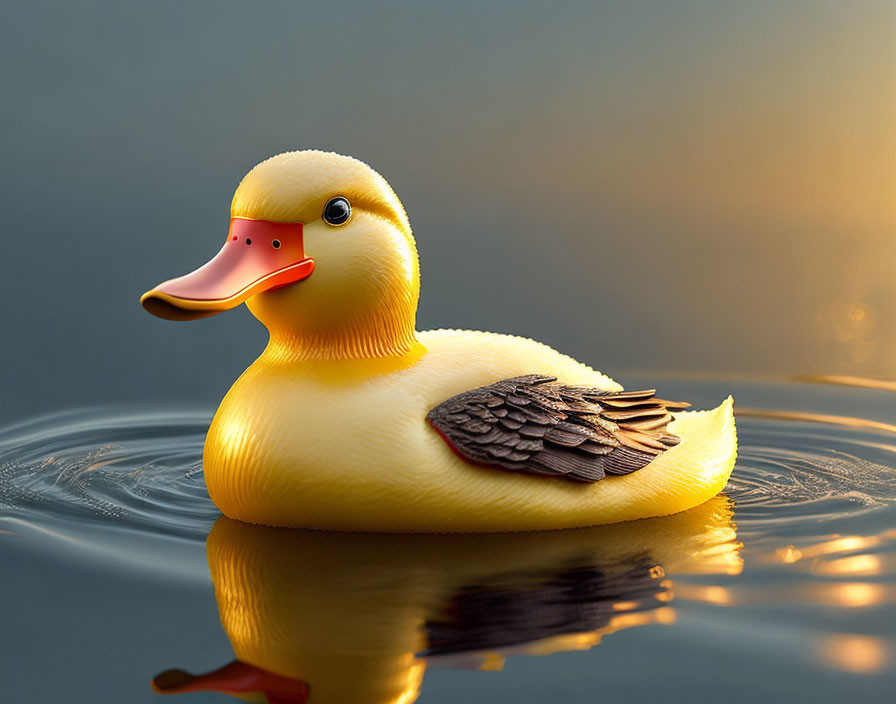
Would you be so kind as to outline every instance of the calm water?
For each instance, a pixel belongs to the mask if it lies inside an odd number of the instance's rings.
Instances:
[[[149,682],[168,669],[211,672],[236,658],[288,673],[300,666],[318,700],[347,702],[458,703],[884,701],[896,682],[894,392],[811,384],[620,375],[625,368],[788,374],[816,370],[896,378],[894,168],[892,72],[896,7],[892,2],[729,3],[683,2],[446,3],[294,2],[0,2],[0,206],[4,247],[0,271],[0,703],[157,702]],[[267,156],[296,147],[331,149],[363,158],[387,178],[409,211],[423,264],[419,328],[449,326],[524,334],[595,365],[631,387],[646,385],[707,408],[734,392],[740,413],[741,458],[725,496],[685,516],[603,529],[541,535],[424,539],[284,533],[222,523],[202,484],[201,447],[214,402],[265,345],[266,333],[245,309],[184,326],[146,316],[137,303],[146,287],[203,263],[221,244],[233,189],[248,168]],[[224,694],[182,694],[183,701],[226,701]],[[168,674],[161,684],[186,686],[186,677]]]
[[[896,427],[892,427],[893,392],[831,385],[659,378],[663,394],[690,398],[707,407],[732,390],[739,404],[740,458],[725,495],[679,516],[585,530],[509,536],[364,536],[264,529],[220,519],[202,484],[201,449],[211,410],[107,408],[52,415],[9,427],[0,434],[0,558],[7,567],[0,582],[0,692],[6,702],[136,702],[156,700],[149,681],[176,688],[225,688],[219,678],[194,680],[171,669],[206,674],[236,660],[308,680],[314,702],[608,702],[888,701],[896,679]],[[282,702],[295,701],[302,684],[244,668]],[[182,694],[183,701],[229,701],[217,691]]]

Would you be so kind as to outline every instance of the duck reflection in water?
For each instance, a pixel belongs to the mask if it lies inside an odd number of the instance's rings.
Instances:
[[[157,675],[151,684],[159,694],[217,691],[250,701],[272,704],[409,704],[418,698],[426,667],[500,669],[507,655],[538,655],[593,647],[606,635],[633,626],[674,620],[671,576],[690,574],[737,574],[742,567],[730,503],[726,497],[717,497],[694,509],[672,516],[587,529],[534,533],[475,535],[378,535],[316,532],[253,526],[221,517],[207,539],[207,555],[221,620],[237,659],[215,671],[197,676],[173,669]]]

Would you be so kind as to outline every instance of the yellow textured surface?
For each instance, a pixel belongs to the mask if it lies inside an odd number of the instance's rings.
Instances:
[[[683,441],[637,473],[586,484],[473,466],[460,460],[424,420],[429,409],[460,392],[509,377],[529,373],[552,374],[565,383],[590,385],[610,390],[621,388],[608,378],[546,346],[522,338],[467,331],[433,331],[418,335],[427,352],[412,366],[387,373],[336,382],[313,362],[268,362],[265,354],[240,378],[223,401],[208,434],[204,460],[206,481],[212,498],[227,516],[254,523],[298,527],[401,532],[513,531],[584,526],[670,514],[696,506],[722,490],[736,456],[736,434],[730,399],[714,411],[680,413],[671,428]]]
[[[443,618],[454,595],[469,585],[519,588],[523,578],[535,585],[573,565],[589,565],[609,575],[630,569],[633,559],[642,560],[658,582],[668,580],[667,574],[736,574],[743,568],[729,502],[721,496],[693,510],[670,517],[583,530],[471,536],[360,535],[261,528],[222,518],[216,523],[207,541],[208,560],[222,624],[239,660],[310,684],[309,704],[409,704],[417,698],[427,661],[414,657],[427,646],[424,623]],[[674,618],[674,601],[654,610],[619,613],[601,630],[553,637],[509,649],[534,655],[591,647],[605,635],[621,629]],[[480,668],[500,667],[504,653],[482,651]]]
[[[205,476],[211,497],[228,517],[269,525],[365,531],[412,532],[514,531],[585,526],[675,513],[693,507],[722,490],[736,455],[736,435],[730,399],[713,412],[680,414],[670,429],[684,440],[643,469],[624,477],[611,477],[591,485],[472,466],[458,459],[424,420],[429,410],[456,394],[520,374],[551,374],[566,382],[619,391],[619,385],[589,367],[531,340],[489,333],[447,330],[415,333],[419,280],[416,247],[404,209],[385,179],[360,161],[331,153],[306,151],[277,155],[253,168],[240,184],[233,199],[231,216],[304,223],[305,253],[316,261],[313,274],[302,282],[252,296],[245,304],[270,331],[270,343],[262,356],[238,380],[222,402],[208,434],[204,456]],[[321,217],[326,201],[340,194],[352,202],[352,218],[339,228],[328,225]]]
[[[273,339],[269,354],[291,359],[321,359],[400,356],[413,344],[415,316],[419,291],[419,270],[416,246],[403,206],[384,179],[363,163],[349,157],[316,151],[282,153],[255,166],[239,185],[232,203],[231,216],[286,222],[303,222],[305,253],[316,261],[315,271],[309,278],[295,285],[257,295],[246,301],[250,311],[269,329]],[[352,204],[352,219],[340,227],[329,226],[321,217],[326,203],[334,196],[346,196]]]

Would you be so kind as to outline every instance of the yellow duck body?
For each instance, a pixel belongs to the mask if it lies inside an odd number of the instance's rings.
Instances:
[[[333,376],[332,364],[310,362],[278,363],[265,354],[248,369],[225,397],[209,430],[204,457],[205,476],[211,497],[226,515],[254,523],[327,529],[418,532],[511,531],[587,526],[675,513],[697,505],[721,491],[733,465],[736,440],[730,400],[714,411],[681,413],[671,429],[683,440],[642,469],[628,475],[585,484],[475,466],[460,459],[425,421],[428,410],[456,394],[537,369],[570,384],[592,385],[607,390],[621,389],[613,380],[544,345],[526,339],[480,332],[446,330],[420,333],[426,352],[408,367],[372,375]]]
[[[415,244],[402,206],[381,176],[362,163],[348,157],[313,151],[285,153],[260,164],[240,183],[231,210],[238,227],[250,222],[296,224],[314,270],[299,281],[261,290],[254,283],[216,300],[183,295],[190,275],[161,285],[143,296],[144,307],[160,316],[179,319],[205,316],[244,302],[272,333],[268,348],[231,388],[218,409],[207,436],[203,461],[209,495],[226,516],[251,523],[286,527],[385,532],[464,532],[515,531],[580,527],[672,514],[700,505],[723,489],[734,465],[737,443],[731,398],[712,411],[678,413],[667,429],[682,440],[638,471],[589,483],[483,467],[462,460],[426,421],[428,411],[456,395],[512,377],[533,374],[553,376],[563,383],[613,392],[623,388],[608,377],[540,343],[520,337],[460,330],[414,331],[419,277]],[[333,228],[320,213],[337,196],[351,200],[351,219]],[[232,255],[240,241],[230,235],[219,257]]]

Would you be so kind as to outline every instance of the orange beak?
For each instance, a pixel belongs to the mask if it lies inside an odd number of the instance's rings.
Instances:
[[[148,312],[161,318],[172,320],[190,320],[210,316],[238,306],[253,295],[293,283],[308,277],[314,269],[314,261],[304,255],[303,223],[280,223],[242,218],[232,218],[226,243],[214,258],[196,270],[183,276],[163,282],[141,296],[141,303]]]
[[[160,694],[178,694],[192,692],[213,691],[236,696],[244,693],[257,692],[263,694],[270,704],[305,704],[309,694],[309,687],[306,682],[275,674],[236,660],[215,671],[200,675],[193,675],[181,670],[168,670],[156,676],[151,683],[152,690]]]

